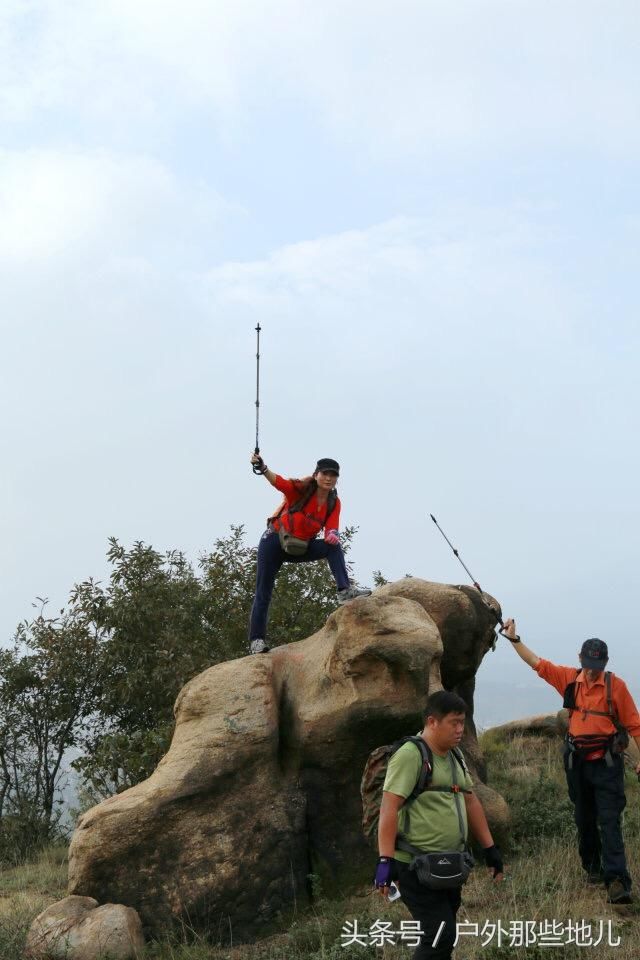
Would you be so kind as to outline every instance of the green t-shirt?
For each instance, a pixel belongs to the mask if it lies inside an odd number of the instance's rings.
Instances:
[[[406,808],[398,810],[398,830],[408,842],[427,852],[463,849],[455,797],[453,792],[425,791]],[[420,750],[413,743],[407,742],[390,758],[383,790],[405,798],[409,796],[417,783],[422,764]],[[451,786],[453,777],[449,755],[441,757],[434,753],[432,786]],[[469,774],[463,771],[458,761],[454,758],[456,783],[468,790],[472,789],[473,782]],[[464,794],[459,794],[465,835],[467,837],[467,820]],[[412,856],[407,852],[395,850],[395,858],[406,863],[410,862]]]

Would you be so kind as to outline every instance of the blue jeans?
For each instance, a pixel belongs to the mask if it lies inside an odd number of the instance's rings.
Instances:
[[[331,545],[322,540],[315,539],[310,541],[306,553],[301,556],[291,556],[285,553],[280,544],[278,534],[267,529],[260,540],[258,547],[256,590],[250,619],[249,640],[266,639],[268,611],[277,575],[284,562],[311,562],[323,559],[327,560],[339,591],[350,586],[344,554],[340,545]]]

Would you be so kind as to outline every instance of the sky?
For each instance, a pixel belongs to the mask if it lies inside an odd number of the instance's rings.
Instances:
[[[254,0],[5,0],[0,8],[0,389],[4,469],[0,481],[0,642],[6,644],[38,595],[61,607],[75,581],[108,576],[107,537],[183,551],[194,560],[237,523],[254,543],[278,497],[247,465],[255,438],[255,331],[262,325],[260,446],[268,465],[284,475],[303,476],[322,455],[339,459],[343,522],[359,528],[352,555],[361,584],[379,569],[390,580],[407,574],[456,584],[466,577],[429,519],[433,512],[482,586],[498,598],[536,654],[572,664],[584,637],[600,636],[611,644],[611,666],[640,698],[640,669],[637,664],[638,456],[640,29],[635,2],[510,0],[260,1]],[[478,673],[478,714],[495,715],[493,682],[503,683],[506,720],[526,702],[556,703],[502,641]]]

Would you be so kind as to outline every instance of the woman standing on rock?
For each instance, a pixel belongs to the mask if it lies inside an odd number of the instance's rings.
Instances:
[[[338,603],[342,604],[357,597],[370,595],[371,590],[358,588],[350,582],[339,536],[340,500],[337,495],[336,487],[340,465],[330,457],[318,460],[313,476],[301,480],[286,479],[270,470],[259,455],[253,453],[251,462],[270,483],[284,495],[284,501],[276,512],[269,518],[267,528],[261,538],[258,548],[256,591],[250,619],[249,638],[250,653],[265,653],[270,649],[266,641],[266,632],[268,611],[277,574],[284,562],[309,562],[326,559],[336,582]],[[324,528],[324,540],[315,539]]]

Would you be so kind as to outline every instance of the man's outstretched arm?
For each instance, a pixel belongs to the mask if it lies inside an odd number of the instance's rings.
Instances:
[[[504,636],[510,640],[512,646],[521,659],[535,670],[539,662],[540,658],[517,637],[515,620],[510,618],[505,621]]]

